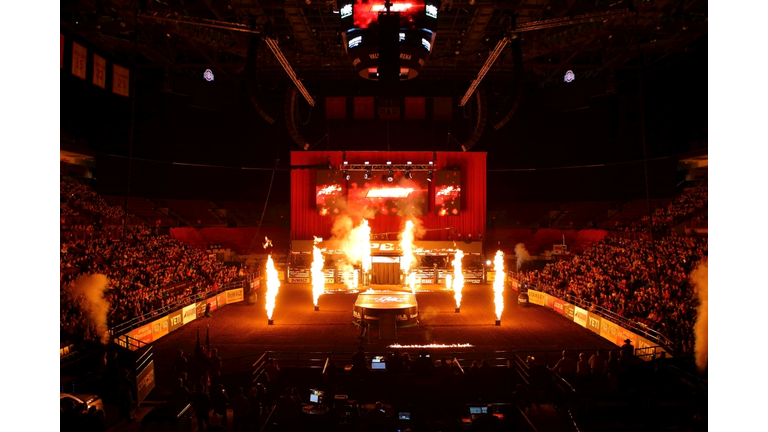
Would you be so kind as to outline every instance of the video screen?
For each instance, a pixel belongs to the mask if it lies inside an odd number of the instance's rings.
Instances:
[[[459,169],[454,171],[436,171],[434,180],[435,186],[435,211],[438,216],[457,216],[460,214],[461,200],[461,173]]]
[[[354,5],[353,12],[354,28],[364,29],[371,28],[376,28],[378,23],[378,16],[379,12],[385,11],[384,4],[385,0],[357,0]],[[417,28],[417,22],[421,21],[421,17],[425,15],[425,0],[402,0],[398,1],[392,1],[391,11],[400,13],[400,29]]]
[[[331,215],[333,216],[341,214],[345,204],[343,192],[343,180],[340,171],[335,173],[331,170],[317,170],[316,177],[316,211],[318,215],[325,216]]]
[[[324,403],[323,402],[323,398],[324,392],[319,390],[313,389],[310,390],[310,395],[309,399],[311,403],[320,404]]]
[[[405,171],[394,171],[391,183],[388,179],[388,172],[377,171],[371,172],[371,178],[365,179],[365,172],[356,171],[350,173],[350,179],[348,183],[348,199],[350,212],[357,214],[363,213],[377,215],[402,216],[424,216],[428,211],[428,189],[427,172],[411,172],[412,178],[407,178]]]
[[[386,362],[384,357],[382,356],[375,356],[372,360],[372,364],[371,369],[374,370],[386,370]]]

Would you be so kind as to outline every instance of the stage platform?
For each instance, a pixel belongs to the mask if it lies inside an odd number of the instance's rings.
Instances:
[[[397,328],[404,328],[414,326],[418,324],[418,306],[415,295],[411,291],[395,290],[371,290],[359,293],[354,306],[353,315],[356,320],[362,320],[368,323],[371,328],[378,328],[380,320],[386,315],[393,315]]]

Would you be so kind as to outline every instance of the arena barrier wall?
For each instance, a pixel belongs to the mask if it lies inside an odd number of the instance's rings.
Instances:
[[[645,360],[652,360],[656,354],[663,352],[671,359],[671,353],[657,343],[643,337],[610,321],[606,318],[594,313],[573,305],[558,298],[542,292],[528,289],[529,302],[555,311],[566,319],[586,328],[618,346],[622,346],[625,340],[629,339],[635,348],[636,355]]]

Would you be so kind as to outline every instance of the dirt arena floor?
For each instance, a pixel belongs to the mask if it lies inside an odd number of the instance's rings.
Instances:
[[[280,287],[273,316],[274,325],[268,325],[264,302],[265,288],[259,290],[257,304],[239,302],[214,311],[212,318],[199,318],[154,343],[155,366],[159,377],[166,375],[161,372],[168,369],[179,348],[190,354],[194,349],[198,328],[203,342],[208,325],[212,347],[217,348],[226,368],[227,360],[271,351],[282,352],[354,352],[358,345],[358,328],[353,323],[352,313],[357,293],[326,293],[319,298],[319,311],[314,310],[310,284],[285,284]],[[590,331],[564,319],[556,313],[536,305],[520,306],[517,301],[517,291],[505,289],[505,306],[500,326],[495,325],[495,312],[492,285],[468,285],[464,288],[460,314],[456,313],[453,291],[416,292],[420,315],[419,326],[397,330],[397,340],[380,341],[377,329],[370,330],[370,343],[366,348],[367,352],[387,351],[387,345],[397,342],[402,345],[437,343],[450,344],[470,343],[476,347],[469,349],[478,352],[507,351],[534,351],[571,349],[583,351],[617,347]]]

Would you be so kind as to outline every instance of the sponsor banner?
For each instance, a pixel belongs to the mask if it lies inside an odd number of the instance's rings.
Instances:
[[[100,88],[105,89],[106,65],[105,59],[96,54],[93,54],[93,76],[92,83]]]
[[[145,343],[150,343],[153,341],[152,334],[152,324],[147,324],[135,329],[131,333],[131,337],[135,339],[139,340]]]
[[[613,341],[615,340],[615,337],[611,337],[610,332],[609,320],[602,319],[601,322],[600,336],[601,336],[608,340]]]
[[[140,404],[147,396],[150,392],[155,386],[154,362],[150,361],[148,365],[138,374],[136,378],[137,388],[137,403]]]
[[[173,312],[168,315],[169,327],[169,332],[172,332],[183,326],[184,322],[183,321],[183,313],[182,309],[177,311]]]
[[[601,335],[613,343],[616,343],[616,341],[618,337],[618,330],[619,326],[616,324],[612,322],[608,321],[608,331],[607,335],[603,335],[601,331]],[[608,320],[603,320],[604,323]]]
[[[573,321],[583,327],[586,327],[587,323],[588,312],[585,310],[579,307],[575,307],[574,310],[574,316]]]
[[[529,302],[533,304],[539,305],[543,305],[545,304],[545,300],[546,294],[533,290],[528,289],[528,293],[529,297]]]
[[[555,297],[553,305],[553,310],[561,314],[564,314],[564,302],[561,300]]]
[[[187,306],[182,309],[183,319],[183,324],[186,324],[196,319],[196,304],[192,304]]]
[[[204,301],[208,304],[210,304],[210,310],[213,311],[217,309],[217,296],[214,296],[209,298]]]
[[[289,279],[289,283],[309,283],[309,278],[304,278],[290,277]]]
[[[589,311],[587,321],[587,328],[595,333],[599,335],[601,326],[601,317]]]
[[[618,328],[617,334],[617,338],[615,343],[620,346],[624,345],[624,341],[627,339],[630,339],[632,345],[637,349],[637,337],[634,333],[619,326],[617,326]]]
[[[251,285],[251,289],[256,290],[258,290],[260,287],[260,277],[255,277],[252,282]]]
[[[86,79],[86,69],[87,49],[79,44],[73,41],[72,60],[72,74],[84,80]]]
[[[238,288],[240,289],[227,290],[226,292],[226,296],[227,300],[226,301],[227,304],[231,304],[235,302],[243,301],[244,299],[243,288]]]
[[[218,307],[221,307],[227,304],[226,293],[220,293],[216,295],[217,303]]]
[[[635,354],[642,359],[648,361],[653,360],[653,356],[654,352],[653,347],[657,347],[656,350],[656,355],[660,354],[663,350],[658,344],[639,336],[636,336],[637,345],[635,345]]]
[[[203,317],[204,315],[207,302],[204,300],[196,302],[196,316],[199,317]]]
[[[511,278],[511,288],[517,291],[519,290],[519,283],[517,279],[515,278]]]
[[[564,309],[563,316],[566,318],[572,321],[574,320],[575,311],[575,307],[571,304],[566,302],[563,302],[563,311]]]
[[[168,334],[169,332],[169,320],[168,316],[161,318],[152,322],[152,331],[153,341],[157,341],[160,338]]]
[[[486,274],[486,281],[489,282],[494,282],[496,277],[495,273],[497,273],[494,271],[488,271]]]
[[[113,63],[113,93],[123,96],[128,97],[129,95],[129,69],[123,67]]]
[[[548,295],[546,295],[545,300],[545,306],[548,308],[553,309],[554,307],[555,297]]]

